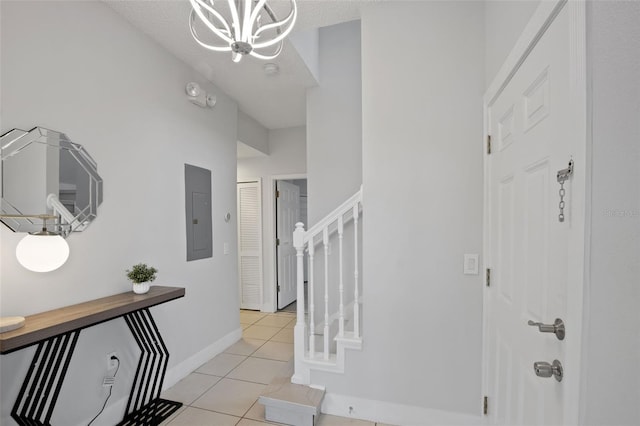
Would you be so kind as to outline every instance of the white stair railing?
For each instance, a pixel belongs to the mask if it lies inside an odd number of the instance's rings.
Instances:
[[[293,383],[310,384],[310,369],[339,372],[344,371],[344,352],[346,348],[360,349],[362,343],[360,333],[359,249],[358,238],[359,219],[362,207],[362,189],[307,231],[302,223],[297,223],[293,238],[293,244],[297,252],[297,320],[294,332],[295,374],[292,378]],[[353,252],[348,253],[344,250],[345,240],[345,226],[353,226]],[[336,261],[332,260],[331,239],[337,234],[338,249],[337,272],[332,275],[330,266],[336,266]],[[306,250],[308,257],[308,300],[305,301],[305,287],[303,270]],[[324,266],[318,270],[324,275],[316,281],[314,264],[323,260]],[[349,274],[345,277],[344,266],[349,260],[354,266],[353,275]],[[318,313],[315,304],[317,292],[322,292],[319,296],[325,304]],[[317,244],[323,251],[323,256],[315,257]],[[353,293],[346,293],[347,284],[352,285]],[[316,342],[317,334],[322,334],[322,339]],[[321,353],[317,351],[317,345],[322,345]],[[337,320],[337,329],[332,327]],[[320,325],[316,325],[316,319],[320,320]],[[331,344],[336,341],[335,350]],[[347,302],[352,295],[353,301]],[[322,287],[317,288],[316,283]],[[324,315],[320,318],[315,316]]]

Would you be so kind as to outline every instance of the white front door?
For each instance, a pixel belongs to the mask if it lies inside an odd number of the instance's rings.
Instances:
[[[293,234],[296,222],[300,221],[300,190],[298,186],[284,181],[277,181],[277,195],[276,204],[277,226],[276,239],[277,237],[277,277],[278,299],[278,309],[281,309],[294,302],[297,296],[296,289],[296,251],[293,245]]]
[[[261,186],[259,181],[237,183],[238,238],[239,255],[238,262],[238,269],[240,300],[240,309],[260,310],[262,303],[262,235]]]
[[[569,235],[572,225],[572,179],[565,183],[564,223],[559,221],[560,186],[556,177],[558,171],[567,167],[575,145],[576,124],[572,117],[571,93],[570,34],[568,10],[565,6],[546,31],[501,93],[488,107],[489,131],[492,137],[492,151],[487,161],[488,197],[490,286],[486,289],[487,327],[486,335],[488,411],[491,423],[505,425],[525,424],[538,425],[560,425],[565,423],[566,381],[540,377],[534,372],[534,362],[541,361],[551,363],[556,360],[563,364],[565,374],[578,374],[576,366],[567,364],[567,341],[576,331],[576,324],[566,323],[567,339],[559,340],[554,333],[541,333],[536,326],[527,325],[529,320],[552,325],[557,318],[567,321],[567,299]]]

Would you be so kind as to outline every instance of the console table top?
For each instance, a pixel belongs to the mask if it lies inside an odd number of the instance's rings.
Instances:
[[[185,296],[185,289],[180,287],[151,286],[149,292],[145,294],[136,294],[131,291],[53,310],[25,317],[25,325],[21,328],[0,334],[0,353],[5,354],[37,343],[58,335],[92,326],[124,315],[129,313],[160,304]]]

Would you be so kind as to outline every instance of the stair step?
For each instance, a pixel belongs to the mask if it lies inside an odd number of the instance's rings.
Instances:
[[[259,402],[265,406],[265,420],[297,426],[313,426],[320,412],[320,405],[324,396],[324,390],[302,385],[291,383],[291,377],[293,373],[293,361],[290,361],[278,376],[273,379],[260,396]]]

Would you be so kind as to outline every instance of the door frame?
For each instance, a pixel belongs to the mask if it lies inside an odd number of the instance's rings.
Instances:
[[[576,130],[575,137],[571,142],[576,166],[571,186],[573,193],[571,203],[572,207],[568,247],[568,259],[569,281],[567,285],[567,356],[563,363],[566,367],[564,382],[566,391],[564,405],[564,424],[581,425],[585,410],[583,394],[584,384],[583,378],[587,363],[583,349],[585,320],[588,316],[587,301],[590,230],[587,226],[587,219],[591,211],[590,189],[591,159],[591,149],[587,136],[586,19],[586,4],[582,1],[555,0],[541,2],[485,94],[483,101],[483,149],[484,177],[483,262],[485,270],[492,267],[491,251],[490,194],[489,170],[491,166],[491,156],[486,153],[487,135],[491,135],[489,110],[541,38],[563,8],[568,8],[570,23],[570,65],[573,84],[571,90],[572,119]],[[488,395],[490,349],[487,340],[489,335],[488,324],[489,302],[485,276],[483,292],[482,394],[489,397],[488,415],[491,416],[491,395]]]
[[[263,211],[267,212],[271,217],[264,218],[263,224],[268,223],[266,227],[265,241],[266,245],[263,253],[264,265],[264,289],[263,294],[271,294],[271,300],[263,301],[263,312],[277,312],[277,262],[275,242],[276,240],[276,204],[275,200],[276,182],[279,180],[284,180],[307,179],[307,173],[294,174],[272,175],[267,178],[267,183],[263,186],[267,189],[269,196],[264,197]],[[308,229],[308,224],[305,224],[305,229]]]

